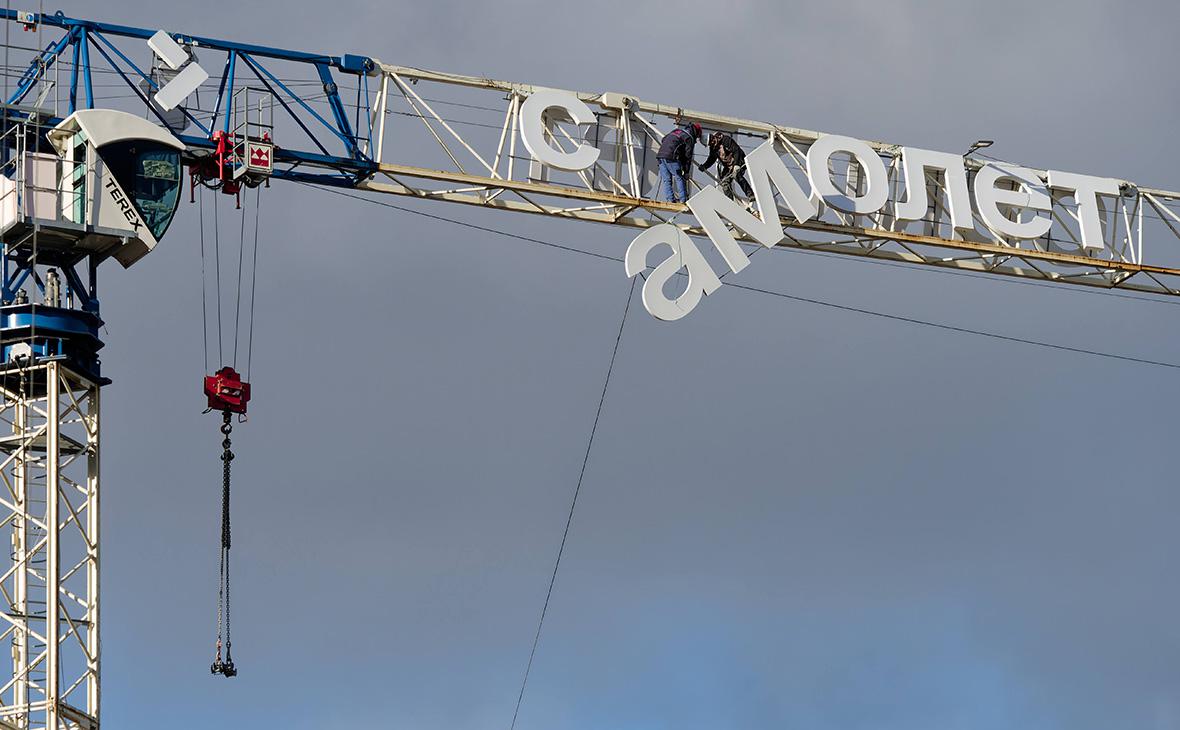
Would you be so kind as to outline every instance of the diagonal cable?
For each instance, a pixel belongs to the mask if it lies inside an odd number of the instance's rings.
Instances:
[[[572,522],[604,404],[626,321],[635,289],[635,281],[633,278],[631,285],[606,375],[602,391],[590,433],[581,468],[556,557],[520,689],[515,705],[510,730],[514,730],[537,649]]]
[[[988,331],[950,325],[932,321],[858,308],[827,301],[803,297],[751,286],[729,282],[727,286],[769,295],[790,300],[949,331],[1057,350],[1127,362],[1174,369],[1180,369],[1180,364],[1096,350],[1066,346],[1048,342],[1017,337]],[[343,191],[327,188],[323,191],[404,212],[572,253],[623,263],[623,258],[581,249],[484,226],[473,224],[439,215],[428,213]],[[1156,301],[1143,297],[1129,296],[1125,298],[1148,302]],[[1061,291],[1065,288],[1053,286],[1048,288]],[[1078,292],[1098,295],[1105,292]],[[676,274],[682,277],[685,272],[681,271]],[[313,187],[310,183],[299,183]]]
[[[1180,364],[1052,343],[941,323],[910,317],[882,312],[779,292],[742,284],[728,283],[729,287],[834,309],[954,332],[1068,352],[1174,369],[1180,369]]]

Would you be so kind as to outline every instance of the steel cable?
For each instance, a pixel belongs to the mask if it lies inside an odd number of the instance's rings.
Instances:
[[[730,282],[726,285],[774,296],[859,313],[966,334],[1036,346],[1146,365],[1180,369],[1180,364],[1084,348],[1078,348],[941,323],[847,306],[816,299],[810,299]],[[301,184],[327,192],[416,215],[539,245],[581,255],[623,263],[623,258],[577,248],[437,215],[339,190],[318,187],[311,184],[295,181]],[[1077,294],[1109,294],[1109,292],[1078,290]],[[1155,303],[1152,299],[1129,296],[1125,298]],[[936,269],[915,268],[914,270],[947,273]],[[1054,291],[1074,291],[1055,286],[1050,286]]]
[[[204,215],[204,188],[198,191],[199,201],[199,226],[201,265],[202,326],[203,358],[204,372],[209,371],[208,341],[207,288]]]
[[[515,705],[510,730],[514,730],[539,642],[563,555],[571,527],[595,437],[600,420],[627,318],[633,297],[636,283],[633,278],[631,284],[609,363],[602,391],[593,422],[579,475],[573,495],[536,630],[530,651],[521,686]]]
[[[218,197],[214,195],[213,200],[214,222],[214,237],[216,280],[217,318],[217,332],[219,363],[224,364],[223,343],[222,312],[221,275],[219,238]]]
[[[249,381],[252,367],[252,350],[254,329],[257,273],[260,211],[260,187],[257,187],[256,194],[252,271],[250,294],[250,309],[248,322],[249,326],[246,366],[246,380]]]
[[[237,359],[240,330],[240,317],[242,297],[241,293],[242,277],[242,269],[244,261],[245,232],[246,228],[246,208],[241,208],[240,240],[239,245],[239,257],[237,277],[235,311],[233,357],[233,366],[236,371],[238,363]]]

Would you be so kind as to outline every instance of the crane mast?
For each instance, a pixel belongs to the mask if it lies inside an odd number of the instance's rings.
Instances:
[[[170,222],[179,195],[181,143],[164,129],[124,112],[82,109],[50,127],[39,114],[12,121],[1,140],[6,161],[0,169],[0,234],[4,241],[0,354],[0,456],[0,521],[10,536],[10,560],[0,578],[0,639],[11,645],[11,675],[0,687],[0,728],[97,728],[99,708],[100,388],[109,381],[101,374],[97,269],[100,262],[111,257],[129,266],[152,249]]]
[[[2,614],[5,640],[11,644],[11,672],[0,694],[0,728],[98,728],[99,699],[99,383],[62,361],[45,359],[16,370],[7,368],[2,374],[3,401],[0,411],[7,432],[0,439],[0,451],[5,461],[6,496],[0,510],[11,537],[10,561],[0,585],[6,595]]]
[[[713,266],[744,267],[744,245],[779,246],[1057,283],[1176,296],[1180,287],[1180,193],[1130,183],[1019,167],[971,154],[954,156],[683,108],[613,92],[577,92],[388,64],[364,55],[327,55],[52,15],[3,10],[0,17],[34,31],[40,42],[0,110],[0,236],[3,241],[0,361],[0,523],[11,537],[10,560],[0,577],[0,640],[11,647],[11,677],[0,677],[0,728],[98,728],[99,719],[99,469],[101,361],[98,268],[111,258],[128,267],[155,247],[178,208],[182,179],[234,196],[275,179],[340,190],[379,193],[628,228],[662,237],[627,260],[628,277],[647,267],[647,252],[657,243],[671,247],[675,272],[714,277]],[[705,172],[694,177],[688,204],[658,199],[656,154],[662,137],[676,126],[694,124],[733,136],[749,153],[759,196],[751,214],[724,201]],[[210,406],[231,414],[226,398],[244,410],[249,388],[231,368],[205,384]],[[696,270],[684,262],[689,249],[702,255]]]

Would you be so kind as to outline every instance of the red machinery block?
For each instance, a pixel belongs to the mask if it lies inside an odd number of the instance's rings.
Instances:
[[[231,367],[227,366],[220,369],[213,375],[204,377],[204,391],[208,399],[208,407],[213,410],[226,411],[245,415],[250,397],[250,384],[243,381],[239,373]]]

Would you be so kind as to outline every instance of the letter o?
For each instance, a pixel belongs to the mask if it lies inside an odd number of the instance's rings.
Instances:
[[[823,135],[813,143],[807,153],[808,176],[815,194],[819,195],[827,204],[842,211],[859,214],[874,214],[886,204],[889,195],[887,171],[881,159],[867,143],[853,138],[836,135]],[[833,184],[828,166],[829,158],[837,152],[848,152],[861,167],[867,178],[867,187],[864,195],[855,197],[847,195]]]

